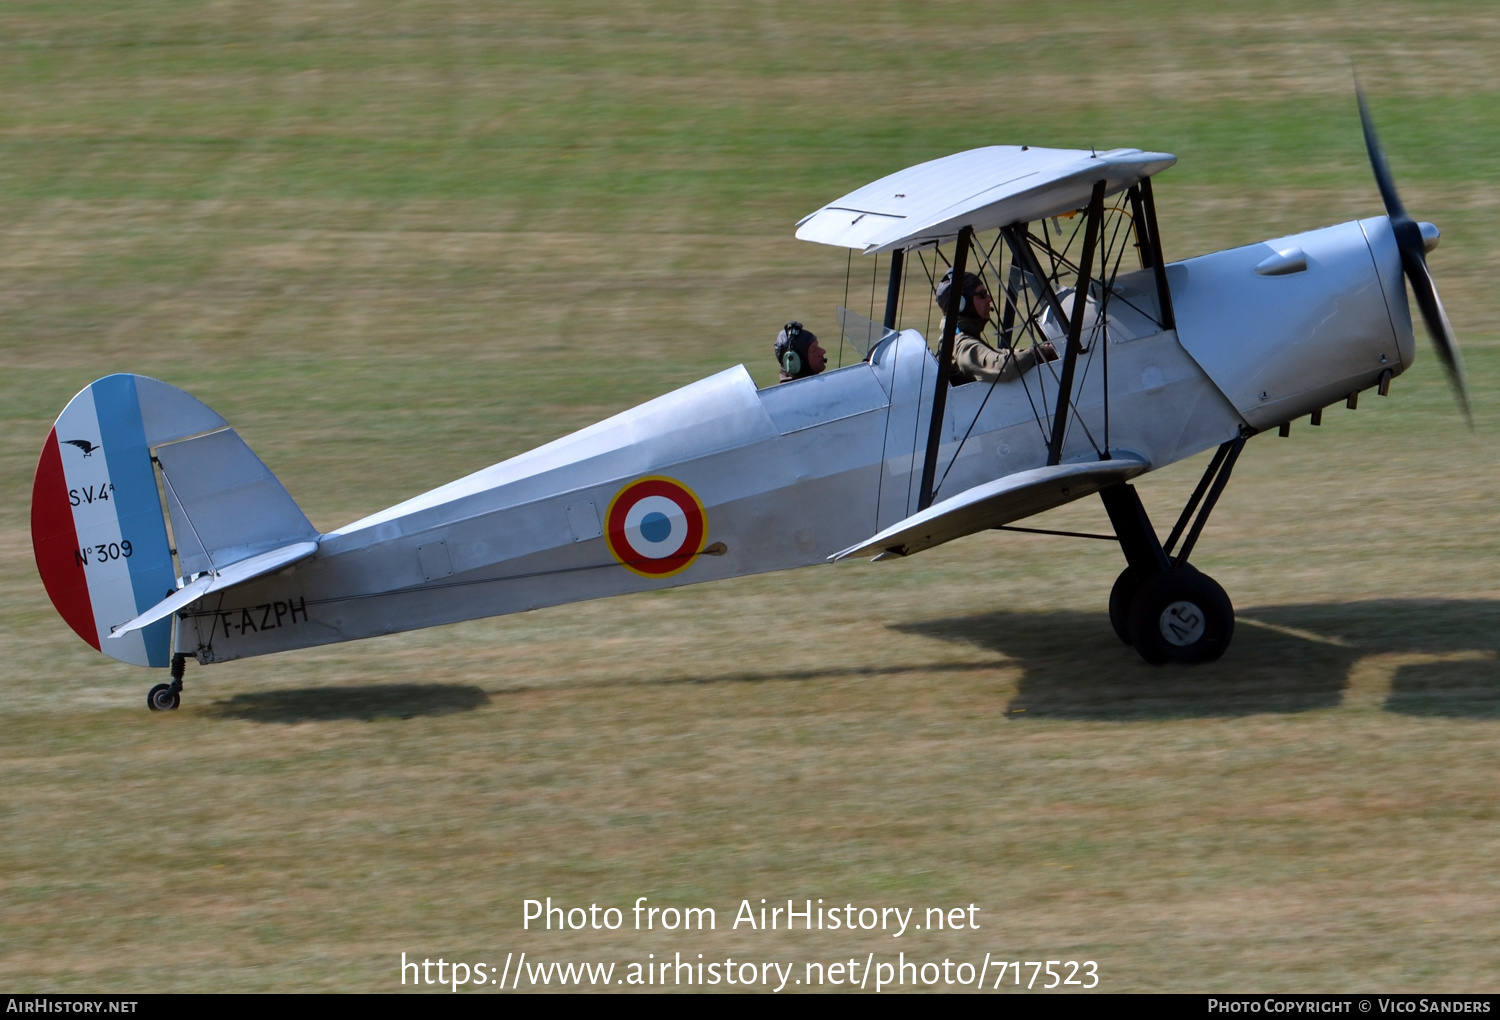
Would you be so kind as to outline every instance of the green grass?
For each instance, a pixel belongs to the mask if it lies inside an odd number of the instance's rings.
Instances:
[[[920,958],[1097,959],[1106,990],[1495,990],[1497,802],[1500,353],[1491,284],[1499,265],[1500,15],[1473,3],[1272,3],[1207,13],[1199,4],[270,4],[5,4],[0,25],[0,635],[7,704],[0,768],[0,985],[22,991],[399,988],[399,953],[500,963],[507,951],[566,961],[699,952],[802,962],[901,950]],[[802,571],[593,603],[201,670],[190,665],[184,708],[170,717],[144,711],[150,674],[100,658],[66,630],[36,580],[27,534],[31,475],[47,427],[73,392],[108,371],[142,371],[186,388],[231,420],[325,530],[739,361],[770,383],[770,338],[790,316],[826,328],[845,287],[842,253],[792,241],[792,223],[835,195],[915,161],[990,142],[1161,148],[1181,160],[1156,183],[1169,254],[1179,257],[1378,212],[1353,108],[1350,63],[1360,69],[1407,206],[1445,231],[1431,264],[1469,359],[1478,428],[1465,432],[1430,355],[1396,382],[1391,396],[1251,444],[1194,557],[1231,592],[1241,621],[1226,659],[1205,668],[1151,670],[1113,640],[1103,608],[1120,556],[1105,544],[981,535],[904,562]],[[907,936],[521,932],[521,899],[548,896],[571,903],[712,905],[727,920],[743,896],[915,907],[980,903],[984,930]],[[1200,468],[1185,463],[1142,480],[1147,505],[1165,523]],[[1091,501],[1048,515],[1054,526],[1099,530],[1104,515]]]

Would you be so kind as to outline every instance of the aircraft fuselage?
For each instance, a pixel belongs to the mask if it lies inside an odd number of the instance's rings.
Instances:
[[[759,392],[741,365],[320,537],[316,554],[281,571],[217,592],[181,615],[174,648],[206,663],[360,638],[619,594],[819,563],[917,512],[917,489],[938,368],[924,338],[911,329],[878,345],[864,362]],[[1072,421],[1063,448],[1063,463],[1097,459],[1107,451],[1129,452],[1154,469],[1315,410],[1410,367],[1414,346],[1399,257],[1388,219],[1380,216],[1173,263],[1167,269],[1177,329],[1164,331],[1123,302],[1110,305],[1108,336],[1080,355]],[[934,501],[1047,462],[1047,437],[1058,386],[1055,368],[1043,365],[1016,382],[954,386],[947,395]],[[1154,289],[1149,272],[1118,278],[1115,291],[1147,304]]]

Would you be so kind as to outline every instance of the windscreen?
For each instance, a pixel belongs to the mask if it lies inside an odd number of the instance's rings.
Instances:
[[[897,335],[897,331],[886,327],[842,306],[837,306],[836,311],[842,339],[857,351],[861,359],[868,357],[870,351],[884,340]]]

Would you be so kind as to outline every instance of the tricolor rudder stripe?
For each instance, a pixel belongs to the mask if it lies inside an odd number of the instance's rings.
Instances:
[[[136,376],[120,373],[100,379],[79,393],[60,414],[43,448],[34,483],[32,505],[32,537],[37,566],[47,592],[64,620],[90,645],[118,659],[138,665],[166,667],[170,662],[170,618],[113,641],[105,641],[113,628],[131,620],[176,590],[176,577],[142,416]]]
[[[69,501],[68,488],[54,425],[45,443],[35,476],[32,505],[32,533],[34,552],[39,572],[53,604],[71,628],[96,649],[100,648],[84,568],[74,555],[79,546]]]
[[[702,503],[688,487],[673,479],[662,477],[647,477],[629,484],[613,498],[606,513],[605,535],[610,552],[623,567],[643,577],[658,578],[673,576],[688,568],[702,550],[707,533],[707,519]]]

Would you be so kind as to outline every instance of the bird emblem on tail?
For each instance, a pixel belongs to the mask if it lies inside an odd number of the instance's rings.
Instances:
[[[79,448],[83,453],[85,457],[89,457],[91,453],[102,448],[94,444],[87,440],[75,439],[77,440],[63,440],[62,442]]]

